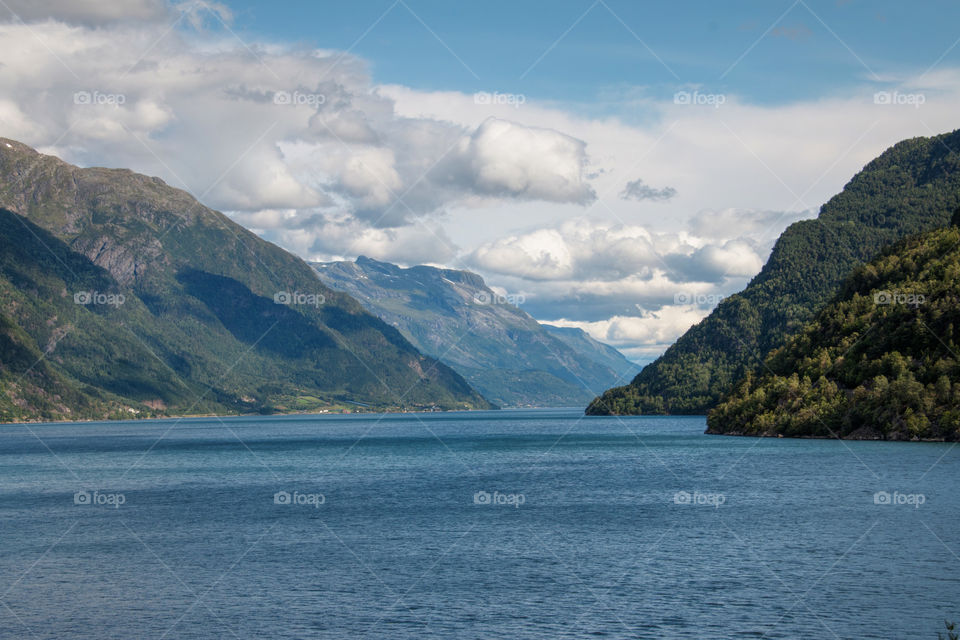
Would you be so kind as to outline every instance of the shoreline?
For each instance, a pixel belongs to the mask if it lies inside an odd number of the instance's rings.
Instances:
[[[866,442],[888,442],[911,443],[942,443],[959,442],[955,440],[948,440],[944,438],[887,438],[877,435],[856,434],[856,432],[844,437],[805,435],[789,436],[774,433],[754,434],[739,432],[721,432],[708,429],[704,433],[704,435],[738,437],[801,440],[832,440]]]
[[[178,420],[200,418],[280,417],[285,416],[339,416],[362,415],[395,414],[400,415],[408,413],[447,413],[493,411],[503,410],[499,407],[492,409],[433,409],[409,410],[355,411],[346,412],[320,411],[290,412],[277,412],[268,414],[250,413],[241,413],[219,414],[214,413],[192,414],[176,414],[159,416],[139,417],[134,415],[117,418],[96,418],[36,420],[0,421],[0,427],[9,426],[39,424],[47,424],[133,422],[144,422],[154,420]]]

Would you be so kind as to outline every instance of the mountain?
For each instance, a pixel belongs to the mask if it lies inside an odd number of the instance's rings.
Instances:
[[[617,377],[622,380],[635,375],[640,369],[639,365],[627,360],[625,356],[615,348],[594,339],[582,329],[575,327],[561,327],[548,324],[539,323],[547,332],[567,344],[570,348],[579,353],[584,357],[604,365],[613,371],[618,372]]]
[[[14,141],[0,139],[0,420],[70,419],[184,413],[226,413],[334,409],[363,406],[376,409],[485,408],[492,406],[447,366],[419,353],[401,334],[364,310],[353,298],[325,287],[307,263],[262,239],[161,180],[118,169],[78,168]]]
[[[403,268],[361,256],[356,262],[314,263],[320,278],[331,287],[350,294],[387,323],[395,327],[424,353],[430,354],[448,364],[491,401],[506,406],[580,406],[612,383],[628,379],[638,368],[613,348],[600,344],[578,329],[569,330],[541,325],[507,299],[488,288],[480,276],[470,272],[422,266]]]
[[[934,137],[909,139],[894,146],[871,162],[822,208],[817,219],[794,223],[781,234],[765,266],[740,294],[724,299],[709,316],[689,330],[658,359],[643,369],[629,385],[608,390],[587,407],[588,415],[659,413],[705,414],[746,375],[757,370],[766,354],[778,347],[823,308],[852,269],[876,256],[882,248],[910,235],[944,226],[960,201],[960,156],[951,149],[960,148],[960,131]]]
[[[708,414],[708,432],[717,434],[794,436],[902,440],[960,440],[960,232],[956,226],[910,239],[885,252],[878,259],[856,270],[833,300],[801,332],[769,357],[760,375],[747,377],[724,402]]]

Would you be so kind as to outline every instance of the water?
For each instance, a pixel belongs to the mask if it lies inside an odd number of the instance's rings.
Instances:
[[[0,427],[0,637],[9,638],[760,638],[935,638],[944,618],[960,620],[960,532],[957,527],[960,450],[948,445],[733,438],[703,435],[703,418],[583,418],[573,411],[506,411],[452,414],[202,419]],[[879,490],[896,500],[924,504],[874,504]]]

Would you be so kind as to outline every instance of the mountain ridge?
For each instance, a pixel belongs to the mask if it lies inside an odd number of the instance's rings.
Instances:
[[[330,286],[349,293],[386,322],[396,327],[422,351],[447,362],[486,397],[504,406],[579,406],[593,396],[609,380],[623,380],[639,368],[612,347],[598,343],[581,330],[544,326],[512,302],[523,302],[518,298],[499,295],[487,286],[481,276],[472,272],[420,265],[406,268],[362,256],[354,262],[313,263],[320,277]]]
[[[447,366],[421,354],[395,330],[366,312],[358,302],[323,285],[308,264],[160,180],[122,169],[80,168],[9,139],[0,138],[0,203],[4,227],[0,285],[7,354],[35,353],[42,364],[17,368],[4,358],[0,378],[7,401],[0,410],[2,420],[166,415],[192,410],[202,413],[237,413],[345,409],[353,401],[379,408],[488,408],[492,406]],[[96,295],[124,296],[121,305],[97,304]],[[56,381],[70,398],[45,390]]]
[[[727,297],[706,318],[689,329],[661,357],[643,369],[629,385],[608,390],[588,405],[587,415],[682,413],[703,414],[720,402],[738,381],[761,365],[763,358],[822,309],[851,269],[872,259],[882,248],[905,237],[946,225],[950,213],[960,204],[960,156],[952,150],[960,147],[960,130],[935,136],[914,138],[899,142],[869,163],[821,208],[818,218],[793,223],[779,237],[764,267],[740,293]]]

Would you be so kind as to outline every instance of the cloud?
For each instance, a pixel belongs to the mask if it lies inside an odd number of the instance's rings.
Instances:
[[[776,237],[785,227],[800,220],[816,218],[817,210],[782,211],[747,209],[727,208],[722,210],[704,209],[691,216],[687,223],[687,227],[706,237],[721,239],[730,239],[744,236],[756,239]]]
[[[592,112],[612,115],[584,116],[579,104],[567,108],[530,99],[522,106],[476,104],[472,95],[449,91],[425,92],[394,85],[380,87],[380,93],[393,98],[397,112],[408,117],[427,116],[475,127],[490,117],[504,118],[521,124],[555,129],[587,143],[591,161],[591,185],[598,197],[591,212],[601,209],[615,219],[646,224],[661,230],[679,228],[690,216],[700,211],[725,209],[786,212],[813,211],[841,189],[858,170],[892,144],[906,138],[943,132],[956,128],[955,102],[960,98],[960,69],[938,68],[924,74],[885,74],[878,68],[882,82],[854,82],[841,91],[807,100],[753,104],[730,92],[721,107],[674,104],[674,88],[634,87],[596,99]],[[678,194],[653,210],[638,211],[634,201],[619,198],[625,186],[639,177],[654,188],[670,185]],[[898,87],[901,92],[923,92],[926,102],[920,108],[874,104],[873,93]],[[769,231],[774,237],[783,229],[777,224]],[[513,231],[530,224],[518,219]],[[555,214],[555,219],[572,213],[564,210]]]
[[[585,181],[584,172],[587,162],[585,143],[554,130],[524,126],[505,120],[492,118],[485,121],[460,148],[473,176],[474,189],[481,194],[558,202],[590,203],[597,195]]]
[[[433,213],[453,204],[468,204],[474,200],[517,201],[537,200],[556,203],[586,204],[596,197],[585,176],[588,161],[585,143],[555,130],[527,126],[496,118],[488,119],[472,130],[429,118],[399,118],[377,105],[363,114],[351,108],[329,112],[322,107],[309,123],[317,139],[284,143],[284,149],[292,165],[301,166],[304,174],[311,174],[324,191],[338,197],[358,217],[377,227],[402,226],[418,215]]]
[[[355,222],[328,223],[312,230],[314,242],[303,255],[325,256],[336,255],[342,259],[351,259],[360,255],[410,266],[422,264],[444,264],[454,260],[459,250],[439,225],[429,221],[420,225],[386,229],[364,228]]]
[[[675,277],[689,281],[721,283],[731,277],[750,277],[759,272],[764,263],[765,253],[762,257],[754,243],[744,240],[732,240],[720,245],[707,245],[687,254],[670,254],[663,257],[664,262],[669,265]]]
[[[476,249],[468,260],[481,268],[494,272],[536,280],[552,280],[572,277],[574,268],[573,258],[566,240],[557,229],[541,229],[522,236],[511,236],[482,246]]]
[[[648,276],[658,270],[675,282],[721,282],[728,277],[752,276],[761,269],[765,255],[757,243],[744,239],[717,242],[708,236],[697,236],[690,232],[672,233],[658,233],[641,226],[617,224],[584,218],[567,221],[554,228],[537,229],[524,234],[507,236],[481,245],[467,257],[467,261],[484,270],[532,280],[621,280],[634,276]]]
[[[642,318],[644,327],[658,326],[668,320],[678,325],[703,316],[724,296],[739,289],[760,270],[770,246],[745,237],[728,240],[717,240],[685,231],[674,233],[656,232],[638,225],[627,225],[582,217],[557,225],[508,236],[483,244],[465,257],[466,264],[501,285],[510,293],[523,294],[526,300],[524,308],[536,317],[552,323],[556,317],[568,322],[593,323],[594,331],[612,317],[620,317],[617,340],[630,340],[624,329],[628,318]],[[671,311],[675,307],[686,309],[683,313]]]
[[[0,44],[8,53],[0,70],[0,113],[5,134],[77,163],[127,167],[161,177],[173,185],[185,188],[215,208],[237,211],[307,209],[349,214],[375,228],[404,226],[421,216],[442,214],[446,207],[476,202],[531,201],[583,204],[595,197],[585,175],[589,163],[585,142],[558,131],[493,117],[472,127],[436,118],[399,116],[392,101],[371,84],[364,62],[348,55],[269,44],[248,47],[230,34],[204,28],[204,17],[230,18],[219,4],[196,1],[172,6],[133,0],[126,3],[55,3],[32,15],[49,19],[28,26],[15,21],[0,24]],[[181,17],[180,21],[147,19],[162,10]],[[189,24],[201,30],[202,39],[170,24]]]
[[[508,292],[525,296],[524,309],[545,322],[583,328],[597,339],[619,347],[638,362],[651,360],[694,323],[705,317],[721,299],[740,289],[761,269],[775,236],[763,242],[761,228],[774,220],[791,218],[770,212],[724,210],[718,222],[739,220],[739,227],[725,230],[725,234],[740,232],[736,238],[715,237],[700,226],[716,212],[706,211],[692,217],[688,230],[671,233],[655,231],[644,226],[615,223],[583,217],[484,243],[465,258],[469,265],[504,287]]]
[[[267,239],[287,248],[306,259],[319,261],[352,260],[360,255],[408,266],[430,263],[441,265],[455,260],[460,250],[436,221],[424,221],[420,224],[394,228],[373,228],[348,215],[336,215],[306,212],[293,209],[271,209],[252,212],[234,212],[230,215],[236,222],[253,230]]]
[[[665,201],[669,200],[677,195],[677,191],[672,187],[665,187],[660,189],[654,188],[645,184],[641,178],[627,183],[620,195],[621,199],[643,201],[643,200],[660,201]]]
[[[590,322],[561,319],[549,322],[558,326],[580,328],[597,340],[618,347],[629,357],[639,362],[650,361],[658,355],[677,339],[692,325],[698,322],[708,315],[709,309],[691,305],[666,306],[658,312],[647,312],[639,316],[614,316],[608,319]]]

